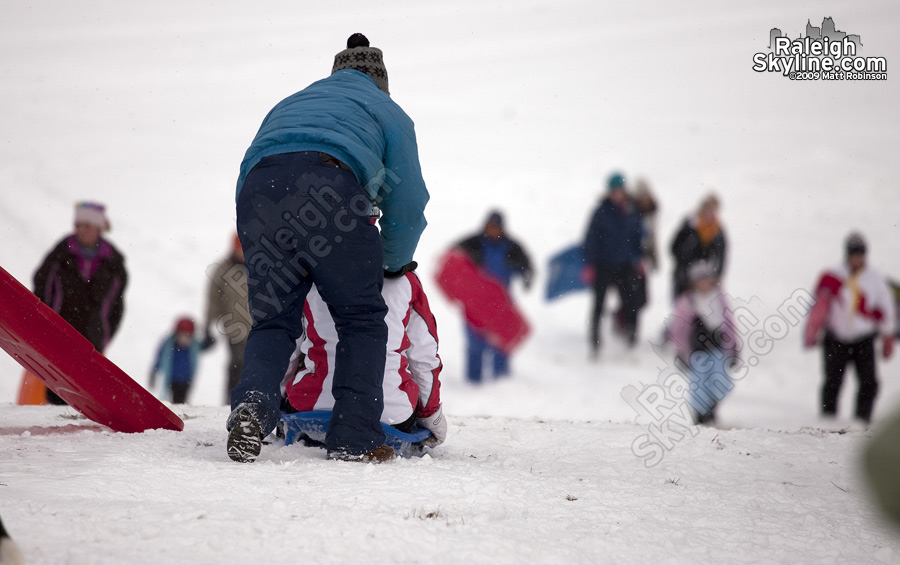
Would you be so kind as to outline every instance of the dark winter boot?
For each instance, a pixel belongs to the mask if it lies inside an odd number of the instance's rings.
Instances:
[[[623,332],[626,338],[627,345],[629,349],[633,349],[637,343],[637,327],[632,324],[627,324],[624,328]]]
[[[708,412],[697,416],[697,424],[704,425],[710,425],[715,424],[715,417],[712,413]]]
[[[0,521],[0,563],[19,564],[24,564],[25,560],[20,550],[15,542],[11,538],[3,525],[2,521]]]
[[[702,414],[698,414],[696,423],[702,425],[715,425],[716,421],[715,408],[716,408],[715,403],[706,413]]]
[[[393,448],[387,445],[382,445],[368,452],[364,455],[362,460],[365,462],[380,463],[393,459],[395,454]]]
[[[600,351],[602,347],[602,342],[599,333],[593,336],[589,344],[589,359],[592,361],[597,361],[600,356]]]
[[[261,429],[258,420],[254,417],[249,409],[244,408],[239,410],[235,417],[234,422],[227,441],[227,453],[232,460],[238,462],[254,462],[260,453],[262,444]]]
[[[387,445],[383,445],[373,449],[366,453],[361,455],[354,455],[339,451],[329,451],[327,454],[327,459],[332,460],[365,462],[372,463],[380,463],[394,459],[394,451],[392,447]]]

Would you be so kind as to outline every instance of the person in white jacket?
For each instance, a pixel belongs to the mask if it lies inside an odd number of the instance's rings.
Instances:
[[[418,276],[411,271],[397,277],[385,278],[382,295],[389,309],[385,319],[388,329],[388,338],[383,386],[384,406],[380,421],[405,432],[411,431],[415,425],[429,429],[433,435],[425,444],[434,447],[444,442],[448,426],[442,412],[440,393],[440,374],[442,365],[438,350],[438,338],[435,320]],[[299,340],[285,378],[285,394],[291,409],[297,412],[320,410],[331,411],[334,405],[333,377],[337,333],[330,311],[314,285],[307,298],[304,310],[304,334]]]
[[[816,303],[810,312],[804,338],[805,347],[813,347],[821,338],[824,354],[824,382],[821,395],[821,410],[824,417],[836,417],[838,400],[846,366],[852,361],[855,366],[859,385],[856,406],[856,417],[866,423],[870,422],[878,389],[875,346],[876,339],[880,336],[882,340],[882,354],[886,360],[892,355],[895,313],[893,300],[884,277],[866,264],[866,241],[859,233],[851,233],[846,240],[846,259],[845,263],[822,274],[816,288]]]

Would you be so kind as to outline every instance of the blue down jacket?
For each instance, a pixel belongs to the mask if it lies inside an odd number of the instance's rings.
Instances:
[[[370,199],[380,207],[383,214],[380,224],[386,270],[396,270],[411,261],[420,236],[426,225],[423,211],[429,197],[421,171],[413,122],[400,107],[365,74],[355,70],[345,69],[315,83],[278,103],[267,115],[242,161],[237,186],[238,195],[247,174],[264,157],[277,154],[305,151],[320,151],[335,157],[350,167]]]

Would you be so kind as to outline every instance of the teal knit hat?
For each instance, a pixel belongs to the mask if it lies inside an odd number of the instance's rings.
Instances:
[[[608,179],[607,184],[607,188],[610,192],[617,189],[625,189],[626,184],[625,179],[623,175],[619,173],[612,173]]]

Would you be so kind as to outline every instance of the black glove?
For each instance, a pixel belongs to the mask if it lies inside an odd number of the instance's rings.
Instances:
[[[532,281],[532,272],[530,270],[523,272],[522,279],[524,288],[526,291],[530,290],[531,285]]]
[[[205,350],[211,347],[216,343],[216,339],[213,337],[208,328],[207,328],[205,333],[204,338],[200,345],[200,349]]]
[[[416,261],[411,261],[411,262],[403,266],[397,271],[390,271],[384,270],[384,278],[398,278],[403,276],[408,272],[414,272],[418,265]]]

